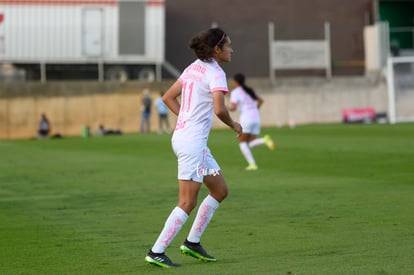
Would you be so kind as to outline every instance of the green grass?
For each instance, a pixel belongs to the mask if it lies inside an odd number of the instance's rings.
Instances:
[[[275,138],[277,147],[274,153],[263,147],[253,149],[260,170],[252,172],[243,171],[246,164],[240,153],[235,135],[229,130],[213,131],[208,144],[222,168],[230,189],[230,195],[219,208],[202,239],[204,247],[219,260],[215,263],[203,263],[179,253],[179,246],[188,233],[195,211],[167,251],[167,255],[184,266],[177,269],[167,270],[144,264],[144,256],[159,234],[164,222],[177,200],[176,160],[170,145],[170,137],[166,135],[131,135],[89,138],[68,138],[52,140],[0,141],[0,274],[413,274],[414,236],[414,124],[393,125],[318,125],[300,126],[295,129],[262,129]],[[208,192],[203,186],[200,196],[200,201]]]

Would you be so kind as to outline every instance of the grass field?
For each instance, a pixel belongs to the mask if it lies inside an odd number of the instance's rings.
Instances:
[[[203,263],[179,253],[179,246],[186,237],[195,213],[194,212],[166,253],[183,267],[167,270],[144,264],[144,257],[158,235],[168,214],[175,205],[177,196],[176,161],[170,146],[170,136],[157,134],[47,140],[0,141],[0,274],[414,274],[414,124],[394,125],[318,125],[300,126],[295,129],[283,128],[262,129],[276,139],[277,149],[272,152],[263,147],[253,149],[260,170],[247,173],[234,134],[229,130],[212,131],[209,146],[222,168],[230,189],[230,195],[219,208],[201,241],[209,252],[217,257],[217,263]],[[199,200],[208,193],[203,187]]]

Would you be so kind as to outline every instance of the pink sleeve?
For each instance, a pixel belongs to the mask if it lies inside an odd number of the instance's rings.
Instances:
[[[218,88],[214,88],[211,92],[215,92],[220,91],[224,93],[225,94],[229,93],[228,92],[228,91],[227,87],[216,87]]]

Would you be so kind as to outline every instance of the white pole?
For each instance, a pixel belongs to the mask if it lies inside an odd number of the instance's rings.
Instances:
[[[156,69],[156,81],[159,82],[162,80],[162,65],[161,63],[157,63],[155,66],[157,67],[155,67]]]
[[[46,83],[46,64],[43,62],[41,62],[40,65],[40,82],[42,83]]]
[[[386,65],[391,54],[390,53],[390,35],[389,24],[388,22],[384,22],[384,48],[385,56],[382,64],[385,66],[385,63]]]
[[[104,66],[102,60],[99,60],[98,63],[98,78],[99,82],[103,82],[104,80]]]
[[[332,75],[331,59],[331,55],[330,40],[331,40],[330,35],[330,24],[329,22],[325,22],[324,27],[325,38],[326,46],[326,52],[325,50],[326,56],[326,75],[327,79],[331,79]]]
[[[394,74],[392,58],[392,57],[389,56],[387,60],[387,77],[388,97],[388,113],[389,121],[391,124],[395,124],[396,122],[395,98],[395,93]]]
[[[274,51],[273,47],[274,41],[274,24],[273,22],[269,22],[268,25],[268,29],[269,47],[269,76],[271,83],[274,83],[275,81],[274,62]]]

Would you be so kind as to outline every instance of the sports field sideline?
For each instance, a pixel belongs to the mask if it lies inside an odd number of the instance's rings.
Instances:
[[[177,201],[176,160],[171,148],[169,135],[145,134],[85,138],[77,137],[48,140],[28,140],[0,141],[0,274],[413,274],[414,236],[414,123],[393,125],[344,125],[340,124],[299,126],[293,129],[287,127],[262,129],[263,134],[268,133],[276,140],[276,151],[270,151],[265,147],[252,149],[260,170],[247,172],[234,133],[229,130],[214,130],[210,136],[209,146],[222,168],[229,186],[230,194],[217,211],[201,242],[217,259],[217,263],[204,263],[180,254],[179,247],[186,235],[194,217],[194,212],[166,253],[173,261],[183,264],[180,268],[166,270],[144,264],[144,256],[155,240],[166,217]],[[201,197],[207,191],[203,187]]]

